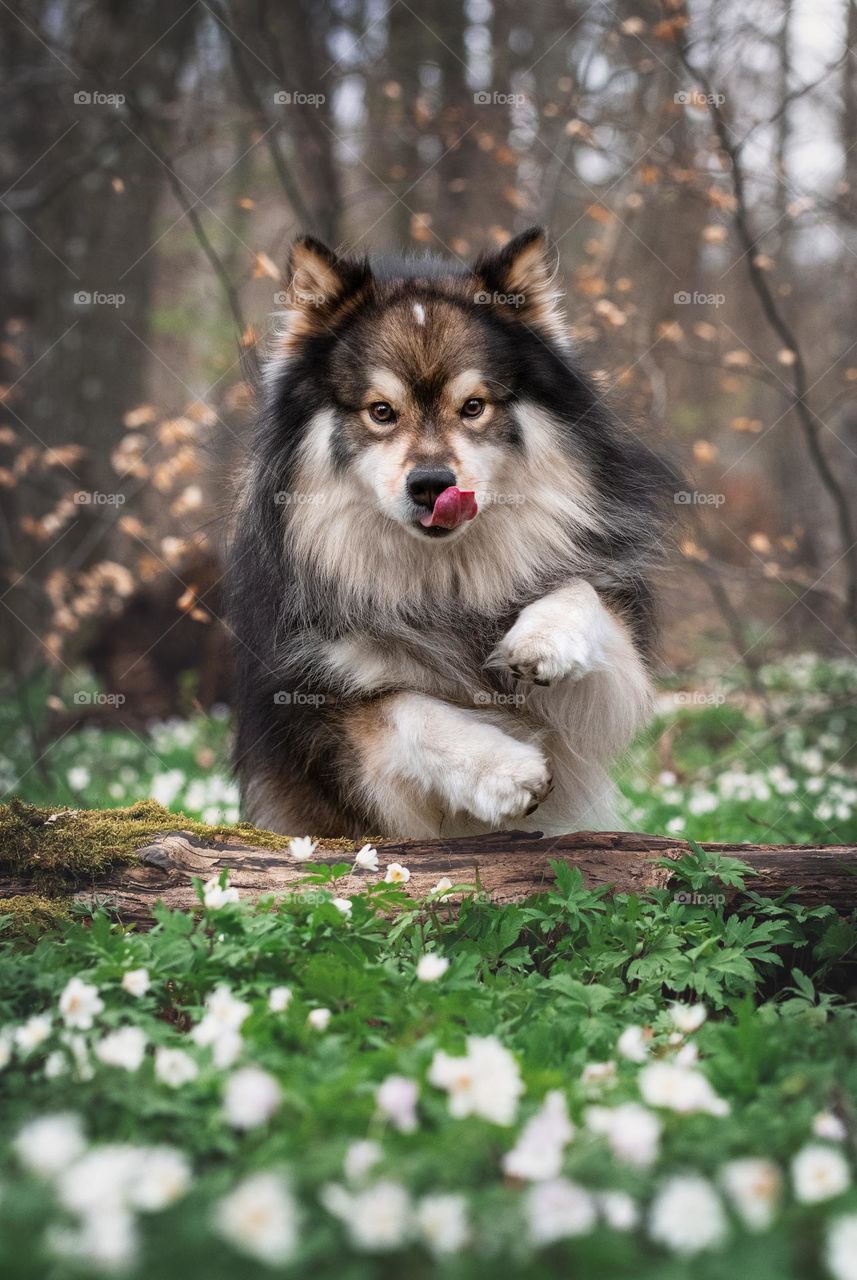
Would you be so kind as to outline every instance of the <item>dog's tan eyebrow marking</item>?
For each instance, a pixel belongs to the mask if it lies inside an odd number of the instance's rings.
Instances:
[[[367,393],[369,401],[376,400],[385,400],[395,404],[401,405],[407,396],[407,389],[405,385],[391,370],[383,368],[377,368],[370,371],[369,378],[369,389]]]
[[[487,386],[483,374],[478,369],[469,369],[457,375],[447,384],[446,393],[457,408],[468,398],[483,397],[487,394]]]

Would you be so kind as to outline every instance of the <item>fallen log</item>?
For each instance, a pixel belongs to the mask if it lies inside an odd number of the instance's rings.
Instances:
[[[498,903],[515,903],[553,884],[552,859],[579,869],[586,888],[605,886],[616,892],[637,892],[668,887],[672,873],[663,860],[676,861],[691,849],[683,840],[637,833],[581,832],[546,839],[533,832],[507,832],[446,840],[378,842],[379,871],[367,872],[351,868],[357,845],[346,841],[320,842],[311,862],[328,865],[349,863],[349,872],[336,880],[335,894],[348,898],[384,876],[391,862],[406,866],[411,876],[401,887],[413,897],[424,897],[443,878],[472,887],[486,899]],[[291,859],[286,848],[263,847],[213,829],[210,834],[197,828],[149,832],[129,856],[86,884],[68,884],[64,892],[79,903],[108,906],[127,922],[151,923],[153,906],[160,901],[169,907],[187,909],[198,905],[193,878],[210,879],[226,867],[243,900],[308,892],[306,866]],[[773,899],[792,890],[794,899],[807,906],[829,905],[842,914],[857,909],[857,846],[824,846],[704,844],[705,850],[738,858],[752,869],[745,890]],[[32,882],[24,875],[0,873],[0,898],[29,893]],[[703,904],[710,898],[707,890],[696,894],[677,886],[678,899]],[[738,890],[713,886],[730,901],[741,896]]]

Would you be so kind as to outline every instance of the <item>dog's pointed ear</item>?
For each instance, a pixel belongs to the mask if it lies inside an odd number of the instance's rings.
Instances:
[[[368,263],[340,257],[320,241],[310,236],[300,236],[294,242],[290,251],[288,275],[289,283],[283,298],[286,310],[287,327],[284,336],[286,346],[291,346],[300,338],[329,330],[334,315],[367,284],[370,278]]]
[[[561,294],[553,287],[558,263],[550,249],[546,232],[540,227],[532,227],[513,238],[500,251],[479,255],[473,270],[481,290],[477,294],[477,301],[490,304],[501,314],[510,319],[517,319],[559,341],[568,342],[567,322],[560,304]]]

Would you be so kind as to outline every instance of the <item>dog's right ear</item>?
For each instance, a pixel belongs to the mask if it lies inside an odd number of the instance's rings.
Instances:
[[[329,330],[335,314],[369,282],[370,271],[366,260],[356,261],[339,257],[323,243],[310,236],[300,236],[292,245],[289,261],[289,283],[284,298],[287,320],[287,326],[284,338],[287,347],[293,345],[298,339]]]

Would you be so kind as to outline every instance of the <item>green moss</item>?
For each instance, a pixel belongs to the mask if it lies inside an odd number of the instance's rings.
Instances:
[[[69,910],[60,899],[52,898],[37,894],[25,894],[0,899],[0,917],[10,916],[12,920],[5,922],[5,935],[20,936],[30,936],[43,933],[56,928],[71,919]]]
[[[290,838],[255,828],[249,823],[209,826],[170,811],[150,799],[126,808],[99,810],[53,810],[30,805],[16,798],[0,808],[0,875],[11,874],[32,882],[40,892],[56,893],[73,884],[98,878],[115,868],[135,862],[135,851],[145,846],[158,832],[182,830],[207,840],[234,840],[274,850],[285,849]],[[351,851],[353,840],[324,840],[324,851]]]

